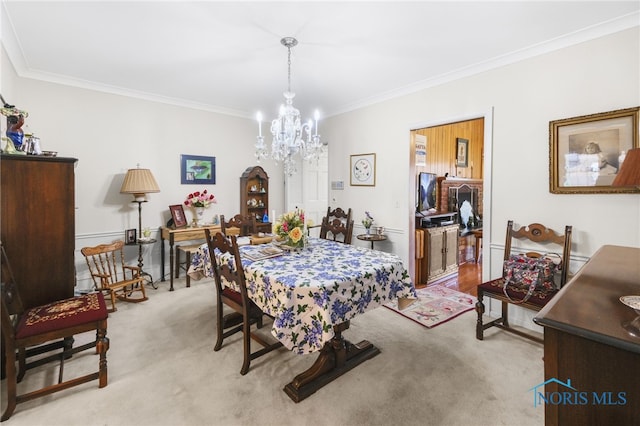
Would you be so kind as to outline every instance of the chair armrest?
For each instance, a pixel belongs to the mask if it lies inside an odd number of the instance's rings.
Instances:
[[[136,278],[140,277],[142,270],[142,268],[137,266],[128,265],[124,265],[123,267],[125,270],[129,270],[131,273],[132,278]]]
[[[105,274],[93,273],[90,275],[93,277],[97,277],[103,279],[109,278],[110,276],[109,274]]]

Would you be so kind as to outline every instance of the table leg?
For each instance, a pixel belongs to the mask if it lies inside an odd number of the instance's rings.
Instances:
[[[292,400],[299,402],[308,397],[322,387],[363,362],[379,354],[380,350],[365,340],[353,345],[342,337],[342,331],[349,329],[349,320],[334,327],[335,335],[331,341],[326,343],[313,365],[304,372],[298,375],[288,384],[283,389]]]
[[[165,242],[164,238],[161,237],[161,281],[164,282],[165,280],[164,274],[165,272],[165,246],[164,242]]]
[[[479,259],[481,246],[482,242],[482,236],[475,236],[475,248],[474,246],[475,252],[475,263],[478,263]]]
[[[173,287],[174,281],[174,276],[173,278],[174,272],[174,245],[172,241],[170,241],[169,249],[170,255],[170,274],[169,272],[170,278],[170,286],[169,291],[174,291],[174,285]]]

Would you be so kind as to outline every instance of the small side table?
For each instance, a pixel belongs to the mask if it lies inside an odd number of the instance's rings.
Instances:
[[[141,275],[149,278],[149,282],[154,289],[158,288],[156,284],[155,284],[151,275],[143,270],[143,245],[156,243],[157,239],[146,239],[142,240],[138,239],[137,244],[139,248],[138,265],[141,269]]]
[[[382,234],[359,234],[361,235],[357,235],[357,239],[365,241],[370,241],[371,243],[371,248],[373,251],[374,247],[374,242],[384,241],[387,240],[387,236]]]

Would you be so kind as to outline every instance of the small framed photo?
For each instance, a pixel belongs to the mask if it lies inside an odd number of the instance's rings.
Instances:
[[[215,176],[216,172],[215,157],[189,155],[183,154],[181,156],[181,184],[215,184],[216,182]]]
[[[376,154],[374,153],[351,155],[350,158],[350,186],[375,186],[376,166]]]
[[[468,147],[469,141],[466,139],[460,138],[456,138],[456,167],[468,167]]]
[[[639,147],[638,137],[639,131],[638,123],[640,111],[640,107],[625,109],[557,120],[549,122],[549,169],[550,177],[549,188],[551,193],[561,194],[594,193],[614,193],[637,192],[637,189],[630,187],[617,187],[612,185],[628,150]]]
[[[127,229],[125,235],[125,240],[126,244],[136,244],[137,242],[137,230],[135,229]]]
[[[175,228],[180,228],[186,226],[187,222],[183,207],[183,206],[179,204],[177,205],[173,205],[169,206],[169,207],[174,224]]]

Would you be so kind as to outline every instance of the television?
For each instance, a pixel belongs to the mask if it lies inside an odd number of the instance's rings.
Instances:
[[[437,210],[437,175],[432,173],[420,172],[418,176],[417,189],[417,204],[416,208],[418,213],[424,213],[432,209],[432,211]]]

